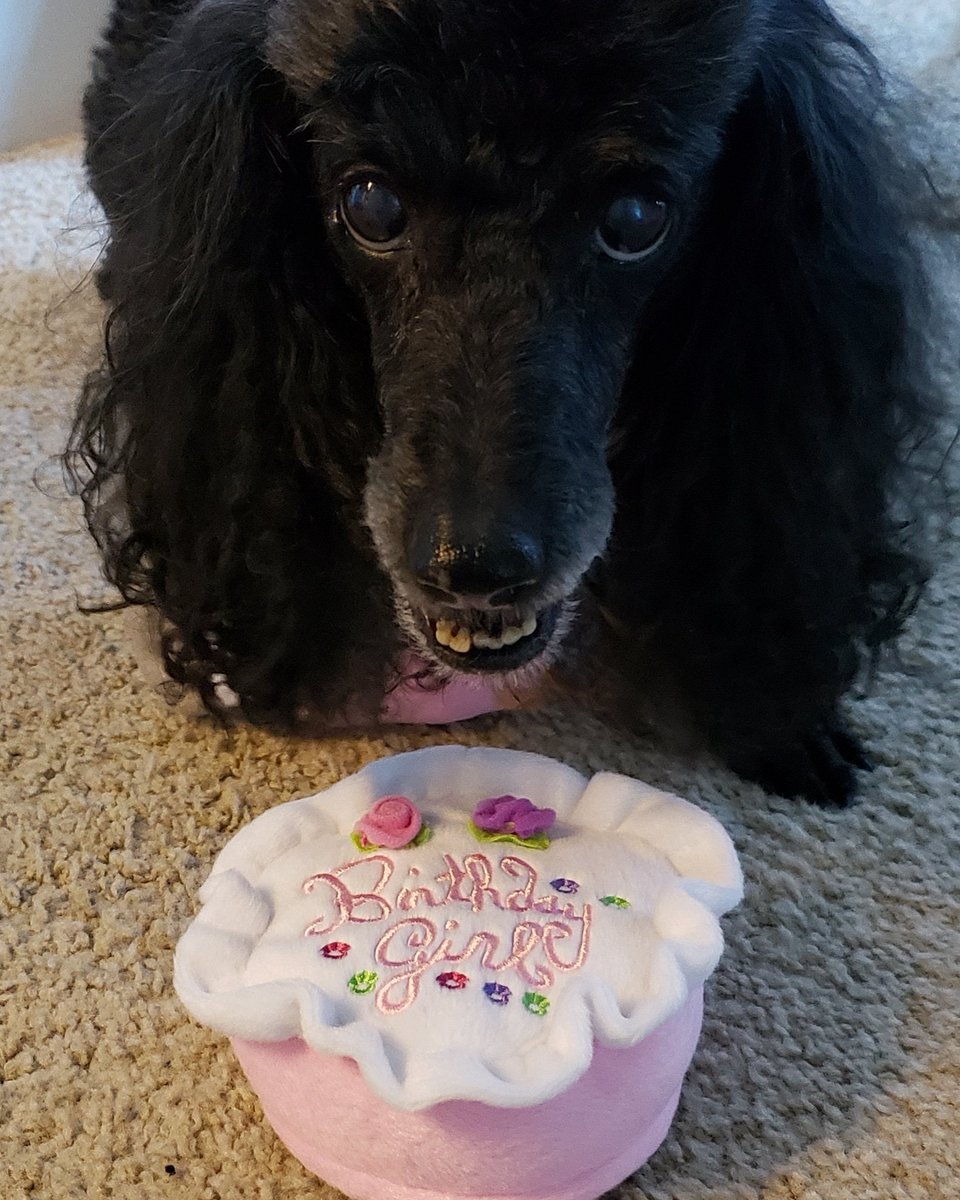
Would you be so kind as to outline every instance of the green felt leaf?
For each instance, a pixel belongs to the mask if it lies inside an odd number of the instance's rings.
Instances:
[[[409,849],[421,846],[430,841],[433,836],[433,830],[425,823],[416,837],[405,846],[399,849]],[[364,843],[362,836],[358,831],[354,831],[351,836],[352,842],[361,853],[368,854],[389,848]]]
[[[478,841],[486,843],[508,843],[532,850],[547,850],[552,842],[545,832],[530,838],[522,838],[515,833],[507,832],[496,833],[482,830],[471,820],[467,823],[472,834]]]

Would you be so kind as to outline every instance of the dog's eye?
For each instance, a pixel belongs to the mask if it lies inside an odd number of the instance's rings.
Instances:
[[[399,195],[375,177],[351,180],[345,187],[340,196],[340,214],[345,225],[355,240],[366,247],[380,251],[394,248],[406,230],[408,223],[408,216]]]
[[[652,252],[664,238],[669,224],[669,209],[664,201],[637,195],[620,197],[613,201],[596,230],[596,241],[603,253],[619,262],[637,261]]]

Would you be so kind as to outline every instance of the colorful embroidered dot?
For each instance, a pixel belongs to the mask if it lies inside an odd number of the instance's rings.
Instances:
[[[469,982],[469,977],[461,973],[455,972],[444,972],[437,976],[437,983],[443,988],[449,990],[464,990],[467,986]]]
[[[551,880],[551,887],[559,893],[566,895],[574,895],[578,893],[580,885],[574,880],[562,878]]]
[[[504,1006],[508,1004],[512,995],[510,988],[505,985],[496,983],[489,983],[484,986],[484,993],[491,1002],[499,1006]]]
[[[379,976],[376,972],[368,971],[362,971],[353,975],[348,983],[348,987],[351,992],[356,995],[366,995],[372,992],[375,988],[377,984]]]
[[[541,994],[532,992],[527,992],[523,998],[523,1005],[529,1012],[537,1016],[546,1016],[549,1010],[550,1004],[549,999]]]
[[[330,960],[341,960],[347,957],[351,949],[349,944],[342,942],[333,942],[327,944],[321,948],[320,952],[323,957]]]
[[[631,908],[631,902],[619,896],[611,895],[601,898],[601,903],[608,907],[623,910]]]

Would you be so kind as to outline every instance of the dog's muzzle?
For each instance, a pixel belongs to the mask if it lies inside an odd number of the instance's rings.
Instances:
[[[483,520],[483,510],[473,510],[468,521],[458,521],[447,511],[426,510],[414,524],[407,542],[407,566],[414,582],[408,599],[418,615],[419,630],[429,651],[454,670],[472,672],[509,672],[531,664],[543,653],[556,632],[561,604],[537,605],[537,598],[542,592],[546,554],[541,540],[528,530]]]

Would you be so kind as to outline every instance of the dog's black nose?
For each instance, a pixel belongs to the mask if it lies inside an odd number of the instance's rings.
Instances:
[[[544,549],[540,539],[527,531],[475,520],[457,521],[448,514],[425,515],[415,523],[408,544],[408,564],[420,588],[435,601],[461,606],[470,604],[501,608],[519,604],[541,581],[544,570]]]

